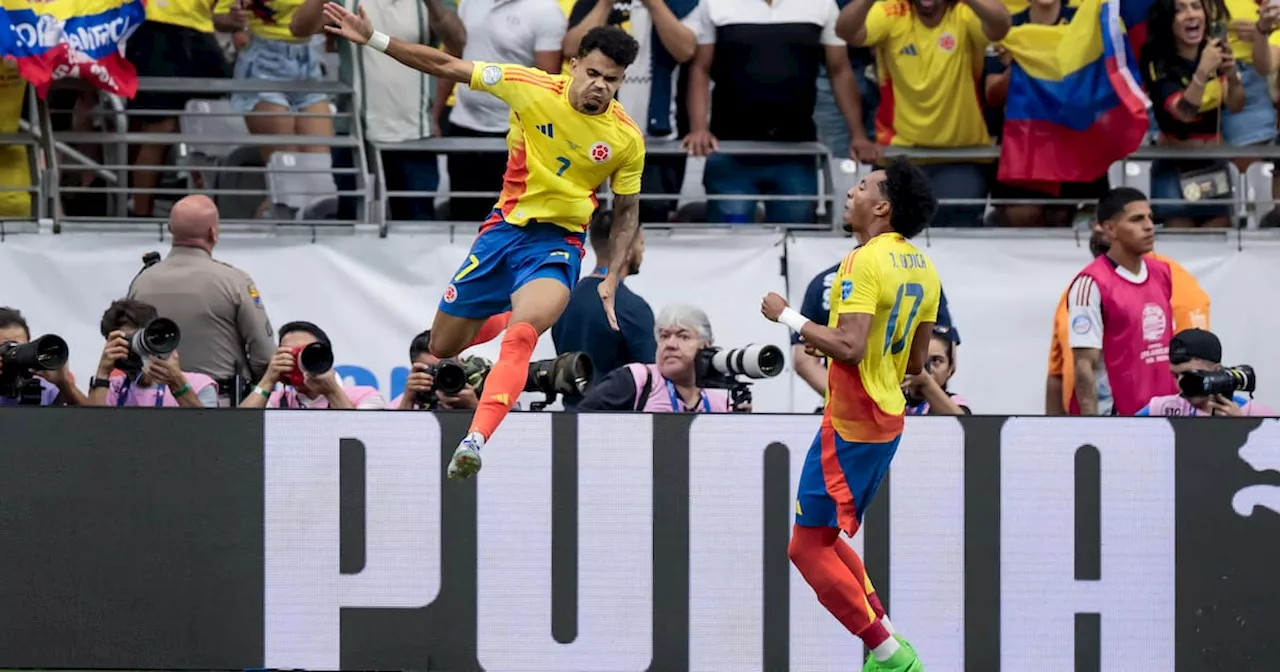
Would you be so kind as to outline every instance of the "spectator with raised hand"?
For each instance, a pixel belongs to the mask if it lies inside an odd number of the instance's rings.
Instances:
[[[466,30],[466,40],[460,55],[464,60],[517,64],[555,74],[560,72],[563,58],[561,47],[566,27],[565,17],[556,0],[466,0],[459,5],[458,14]],[[509,131],[511,110],[507,104],[492,94],[473,90],[468,85],[459,85],[454,89],[456,100],[447,124],[446,135],[454,137],[485,138],[504,138]],[[465,152],[452,154],[447,158],[451,192],[497,192],[502,188],[508,157],[502,152]],[[494,207],[495,197],[450,196],[448,220],[454,221],[483,221]],[[554,123],[546,126],[554,134]]]
[[[322,80],[322,49],[310,36],[296,37],[291,29],[293,15],[303,6],[303,0],[217,0],[214,13],[231,21],[240,11],[247,14],[246,26],[250,34],[248,45],[238,54],[233,77],[238,80],[274,82]],[[231,96],[231,105],[237,112],[248,113],[245,120],[250,133],[266,135],[326,137],[335,135],[329,96],[323,93],[294,93],[274,91],[237,92]],[[277,146],[263,146],[261,150],[265,162],[277,151],[328,154],[331,149],[326,145],[308,145],[284,144]],[[291,116],[290,113],[303,113],[311,116]],[[270,203],[265,201],[261,211],[265,212]]]
[[[358,105],[363,121],[364,134],[371,141],[381,143],[405,142],[441,135],[432,113],[436,84],[428,75],[403,66],[385,54],[372,50],[363,50],[342,40],[339,45],[343,73],[355,90],[362,92]],[[431,44],[434,35],[446,50],[459,54],[466,40],[466,30],[457,14],[456,0],[425,0],[421,3],[390,0],[343,0],[348,10],[355,11],[357,3],[377,25],[384,26],[391,38],[415,44]],[[389,191],[436,191],[440,179],[436,154],[423,151],[388,151],[381,155],[386,183],[381,187]],[[435,219],[434,196],[389,198],[389,216],[394,221],[419,221]],[[306,0],[291,19],[290,30],[297,37],[307,37],[322,32],[324,21],[321,7],[330,0]],[[354,167],[354,156],[349,148],[333,148],[335,167]],[[343,197],[339,207],[338,219],[356,219],[356,197]],[[355,176],[335,175],[339,188],[345,191],[355,189]]]
[[[989,43],[1003,39],[1010,29],[1011,15],[1001,0],[855,0],[841,10],[836,32],[851,45],[873,47],[883,91],[889,98],[881,101],[877,122],[877,141],[882,145],[929,148],[959,148],[991,145],[974,75],[980,71],[982,54]],[[986,199],[992,168],[988,163],[959,162],[927,162],[920,167],[931,179],[935,195],[940,199]],[[950,205],[943,203],[935,217],[933,226],[979,226],[985,205]]]
[[[988,45],[983,72],[985,112],[989,132],[994,138],[1001,136],[1004,120],[1004,112],[1012,70],[1010,53],[1000,44]],[[1067,226],[1072,223],[1078,208],[1073,205],[1054,205],[1015,204],[995,206],[995,220],[999,225],[1014,227]],[[1025,187],[998,182],[991,189],[991,198],[1002,200],[1033,200],[1054,197],[1095,202],[1110,188],[1106,175],[1087,183],[1062,183],[1056,195]],[[1033,0],[1027,8],[1011,15],[1013,30],[1025,25],[1064,25],[1070,23],[1076,14],[1076,8],[1064,0]]]
[[[819,141],[826,145],[834,158],[841,159],[850,158],[849,148],[852,140],[847,124],[835,97],[829,74],[824,65],[819,71],[814,118]],[[879,104],[880,95],[874,55],[869,48],[850,46],[847,51],[861,101],[863,126],[870,141],[875,142],[875,119]],[[838,6],[843,10],[852,0],[836,0]]]
[[[668,138],[673,134],[672,103],[674,99],[676,139],[688,135],[689,123],[686,89],[681,87],[688,82],[690,61],[696,51],[697,41],[693,30],[681,21],[697,6],[697,0],[576,0],[569,15],[568,28],[563,41],[564,54],[576,54],[582,38],[591,28],[614,24],[631,33],[632,12],[646,11],[653,26],[651,39],[647,40],[650,53],[649,74],[650,93],[647,132],[649,138]],[[679,194],[685,177],[686,157],[648,154],[641,189],[647,194]],[[640,206],[641,222],[668,222],[677,211],[678,199],[642,199]],[[644,63],[636,63],[631,68],[643,71]]]
[[[755,221],[756,201],[748,199],[720,200],[715,196],[796,196],[817,194],[817,176],[813,156],[748,156],[718,153],[720,140],[795,143],[817,141],[814,119],[818,66],[826,63],[834,94],[850,131],[850,152],[861,161],[875,161],[880,150],[868,140],[862,120],[861,102],[844,42],[834,33],[838,10],[832,0],[788,0],[774,4],[759,1],[703,0],[685,20],[697,36],[698,46],[687,87],[691,131],[682,143],[693,156],[708,156],[703,181],[708,195],[707,221],[719,223],[747,223]],[[767,200],[763,206],[767,223],[802,223],[814,221],[815,200]]]
[[[1238,112],[1227,110],[1222,117],[1222,140],[1226,145],[1243,146],[1270,144],[1275,138],[1277,117],[1267,81],[1275,67],[1268,39],[1280,24],[1280,6],[1266,0],[1223,0],[1229,15],[1227,42],[1232,51],[1244,96],[1244,107]],[[1234,163],[1244,172],[1255,159],[1241,158]]]
[[[1153,103],[1155,116],[1160,133],[1158,143],[1165,146],[1191,149],[1222,144],[1223,114],[1226,109],[1239,112],[1245,108],[1246,95],[1232,50],[1225,40],[1226,9],[1220,0],[1157,0],[1151,7],[1148,22],[1149,38],[1142,51],[1142,74]],[[1155,214],[1168,227],[1227,227],[1231,225],[1229,204],[1221,201],[1230,197],[1232,180],[1227,161],[1212,159],[1178,159],[1153,161],[1151,176],[1151,198],[1156,199],[1186,199],[1193,204],[1155,205]],[[1221,204],[1193,203],[1203,200],[1217,200]],[[1218,30],[1223,34],[1214,38],[1210,29]]]

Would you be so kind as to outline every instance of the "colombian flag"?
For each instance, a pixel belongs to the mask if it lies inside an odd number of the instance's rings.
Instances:
[[[1141,86],[1137,65],[1126,39],[1120,0],[1083,0],[1071,24],[1064,26],[1023,25],[1012,29],[1002,45],[1013,55],[999,170],[999,180],[1056,193],[1049,184],[1061,182],[1089,182],[1104,176],[1112,163],[1136,151],[1147,135],[1150,102]]]
[[[121,53],[125,40],[145,19],[144,0],[0,0],[0,58],[16,62],[21,76],[34,85],[39,95],[44,97],[53,81],[64,78],[81,78],[110,93],[132,98],[137,89],[137,72]]]

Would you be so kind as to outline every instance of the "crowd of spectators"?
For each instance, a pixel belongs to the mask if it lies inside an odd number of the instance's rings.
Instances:
[[[1012,59],[999,41],[1021,26],[1069,24],[1077,13],[1071,0],[1033,0],[1014,11],[1002,0],[363,0],[358,6],[396,39],[435,45],[468,59],[511,62],[559,73],[587,29],[608,23],[637,31],[646,52],[627,75],[632,87],[647,89],[646,131],[651,138],[681,141],[689,156],[704,157],[705,207],[677,211],[675,200],[645,200],[644,222],[682,221],[803,223],[815,220],[815,202],[795,198],[818,193],[818,175],[810,156],[755,156],[717,152],[720,141],[823,142],[835,158],[876,162],[885,146],[928,148],[981,148],[1000,141]],[[321,93],[243,92],[229,97],[251,134],[321,137],[346,132],[339,111],[360,116],[368,140],[388,144],[437,136],[499,139],[509,131],[507,107],[491,95],[433,80],[375,52],[325,40],[320,9],[327,0],[159,0],[147,3],[147,20],[128,41],[126,53],[142,76],[282,81],[322,79],[326,51],[337,51],[340,75],[357,92],[353,100],[333,100]],[[1140,63],[1142,82],[1153,101],[1151,136],[1156,144],[1177,147],[1270,145],[1277,135],[1272,73],[1280,59],[1280,6],[1248,0],[1157,0],[1151,5]],[[924,164],[940,198],[966,200],[943,207],[933,226],[1061,226],[1073,223],[1076,205],[985,205],[985,201],[1052,199],[1052,194],[998,181],[992,160],[937,160]],[[1153,164],[1150,197],[1200,202],[1158,206],[1156,218],[1168,226],[1228,226],[1232,180],[1226,160],[1187,158]],[[473,152],[447,156],[448,192],[459,196],[392,198],[390,220],[480,221],[490,207],[506,164],[502,154]],[[421,151],[383,152],[388,191],[435,191],[442,184],[435,154]],[[191,94],[143,91],[131,103],[134,130],[172,133]],[[646,194],[680,194],[688,157],[651,152],[645,176]],[[260,147],[262,165],[278,152],[324,155],[323,167],[354,166],[350,148],[283,143]],[[162,170],[132,172],[131,213],[150,217]],[[1093,181],[1056,185],[1060,197],[1081,203],[1097,199],[1109,187],[1106,174]],[[173,156],[165,145],[133,146],[131,164],[159,168]],[[90,215],[99,202],[69,194],[66,209]],[[65,123],[85,129],[100,126],[81,113]],[[354,218],[353,198],[336,215]],[[349,189],[352,177],[338,175],[335,186]],[[274,212],[264,201],[256,214],[271,218]],[[1238,159],[1235,168],[1246,170],[1252,160]]]

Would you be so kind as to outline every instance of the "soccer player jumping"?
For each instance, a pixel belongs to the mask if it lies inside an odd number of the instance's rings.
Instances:
[[[904,423],[905,400],[900,386],[905,374],[922,372],[939,304],[940,282],[930,260],[908,240],[924,229],[938,209],[927,176],[899,158],[864,179],[848,192],[844,221],[863,244],[845,256],[831,289],[829,325],[814,324],[789,307],[782,297],[772,292],[763,299],[762,313],[769,319],[786,325],[801,335],[813,355],[829,357],[828,392],[821,429],[810,448],[801,473],[796,500],[796,517],[788,554],[826,608],[871,650],[864,672],[918,672],[924,670],[913,648],[893,631],[859,556],[838,536],[841,530],[853,538],[897,449]]]
[[[531,356],[540,335],[554,324],[564,310],[579,275],[586,227],[597,206],[596,189],[610,178],[614,201],[614,227],[609,241],[613,259],[625,260],[639,226],[638,205],[645,154],[644,135],[614,97],[638,51],[637,41],[617,27],[599,27],[587,32],[570,64],[571,76],[553,75],[531,67],[464,61],[434,48],[393,39],[375,30],[361,7],[357,16],[334,2],[323,6],[327,32],[382,52],[411,68],[492,94],[510,105],[512,126],[507,136],[509,156],[502,190],[494,210],[484,222],[468,256],[445,291],[431,329],[430,352],[440,358],[454,357],[466,348],[492,339],[505,328],[500,354],[488,377],[469,432],[456,450],[448,468],[449,478],[468,478],[481,468],[480,451],[524,389]],[[613,302],[623,263],[612,264],[598,291],[612,328],[618,329]]]

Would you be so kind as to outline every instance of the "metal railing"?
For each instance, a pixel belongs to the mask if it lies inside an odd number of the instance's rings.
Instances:
[[[376,182],[379,186],[380,210],[384,217],[380,222],[383,235],[394,226],[398,229],[448,226],[453,227],[475,228],[479,223],[454,221],[408,222],[390,220],[390,198],[483,197],[497,199],[499,191],[482,192],[450,191],[387,191],[384,152],[428,152],[440,154],[475,153],[507,153],[506,140],[501,138],[438,137],[396,143],[370,142]],[[789,224],[786,228],[829,230],[839,221],[840,210],[836,205],[837,192],[834,185],[834,168],[829,150],[820,143],[779,143],[724,141],[719,143],[719,153],[742,156],[812,157],[818,177],[816,194],[798,195],[715,195],[715,200],[778,201],[812,201],[816,203],[816,222]],[[646,156],[686,156],[687,152],[678,141],[650,139],[646,143]],[[656,193],[646,192],[639,195],[640,200],[678,201],[681,193]],[[608,203],[613,195],[602,185],[601,202]]]

